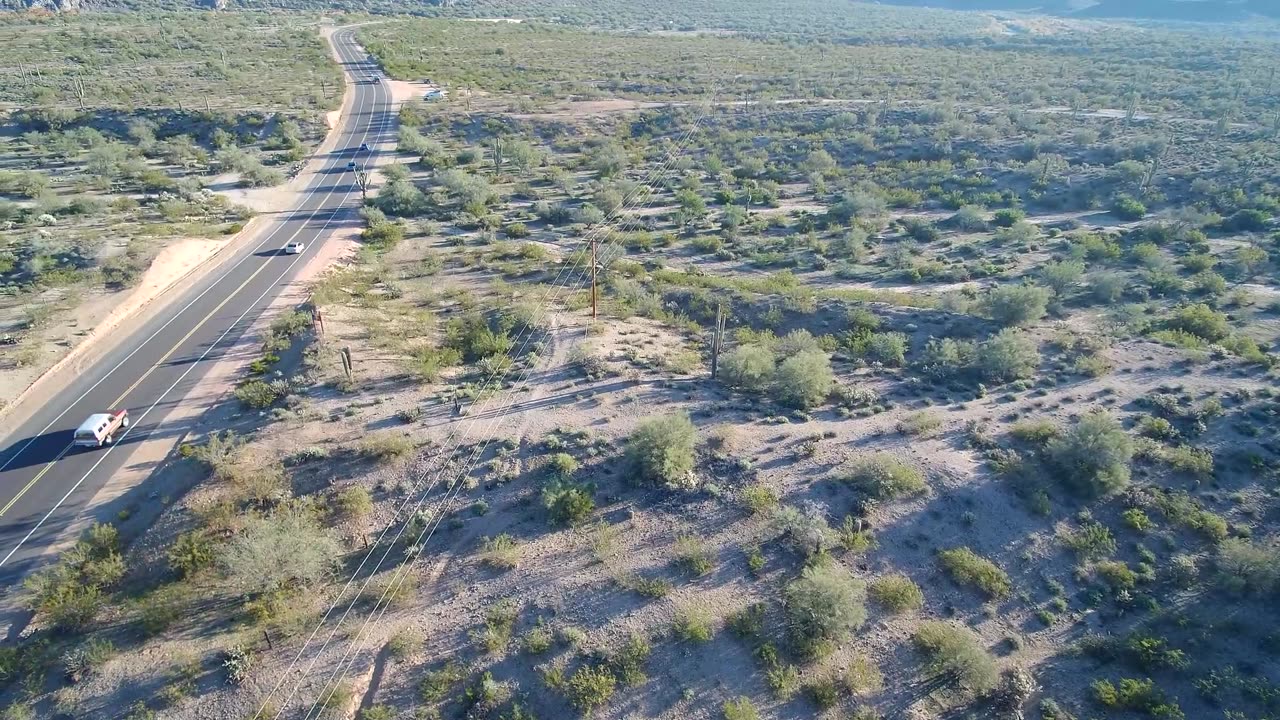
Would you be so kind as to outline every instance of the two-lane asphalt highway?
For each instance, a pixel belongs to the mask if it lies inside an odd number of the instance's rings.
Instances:
[[[354,104],[342,123],[334,150],[322,158],[322,167],[309,182],[297,207],[286,213],[254,243],[163,309],[55,397],[44,398],[44,404],[19,426],[7,429],[0,460],[0,593],[9,593],[83,512],[99,489],[127,463],[137,442],[166,435],[164,416],[182,401],[218,357],[251,325],[296,273],[298,263],[339,226],[358,222],[359,189],[347,163],[370,164],[373,154],[357,150],[364,143],[372,149],[391,138],[390,96],[383,82],[368,82],[381,74],[354,42],[352,29],[336,31],[333,40],[349,82],[354,83]],[[93,449],[72,447],[72,432],[90,414],[121,408],[129,410],[131,426],[109,446]],[[286,255],[281,249],[291,241],[305,242],[303,255]]]

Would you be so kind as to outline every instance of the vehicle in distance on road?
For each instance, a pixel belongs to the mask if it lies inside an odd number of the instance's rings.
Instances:
[[[355,161],[349,161],[347,165],[347,170],[352,171],[357,170],[357,165]]]
[[[372,84],[377,84],[380,82],[379,78],[375,76],[372,76],[368,78],[368,82]]]
[[[92,414],[78,427],[74,434],[73,445],[80,447],[99,447],[114,443],[114,434],[119,430],[129,428],[129,419],[127,410],[122,409],[109,412]]]
[[[359,151],[365,152],[369,151],[369,147],[367,143],[362,143],[359,147]]]
[[[293,241],[286,244],[284,251],[287,254],[301,254],[305,249],[305,244],[300,241]]]

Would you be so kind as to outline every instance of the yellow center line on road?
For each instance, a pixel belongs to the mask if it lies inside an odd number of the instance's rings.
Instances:
[[[16,502],[48,472],[74,445],[69,445],[60,452],[54,459],[49,462],[0,510],[0,516],[2,516],[11,509]]]

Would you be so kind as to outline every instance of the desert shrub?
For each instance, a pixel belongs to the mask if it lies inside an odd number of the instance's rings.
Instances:
[[[1219,547],[1216,562],[1221,585],[1232,592],[1260,596],[1271,595],[1280,601],[1280,548],[1255,543],[1245,539],[1225,539]]]
[[[843,683],[848,691],[855,697],[867,696],[880,692],[884,687],[884,680],[882,672],[872,659],[862,654],[856,654],[849,658],[848,665],[843,677]]]
[[[1040,420],[1023,420],[1016,423],[1010,428],[1010,434],[1020,440],[1038,445],[1042,445],[1060,434],[1059,426],[1051,420],[1042,419]]]
[[[744,506],[754,515],[766,515],[772,512],[777,506],[779,499],[778,494],[767,486],[760,484],[755,484],[743,488],[740,493],[740,497]]]
[[[1041,276],[1045,285],[1049,287],[1056,295],[1061,295],[1079,283],[1083,276],[1085,268],[1084,263],[1078,260],[1065,260],[1057,262],[1048,263],[1041,268]]]
[[[861,456],[853,460],[847,472],[841,479],[870,497],[880,500],[891,500],[925,494],[929,488],[920,470],[891,453],[879,452]]]
[[[1094,572],[1115,590],[1125,590],[1133,588],[1137,581],[1137,575],[1123,561],[1101,561],[1094,565]]]
[[[1112,212],[1118,217],[1124,220],[1137,220],[1142,218],[1146,214],[1147,210],[1146,206],[1138,200],[1128,195],[1120,195],[1115,198],[1111,208]]]
[[[385,432],[368,435],[358,445],[357,450],[361,455],[386,463],[393,462],[409,455],[415,450],[415,444],[412,438],[402,432],[392,431]]]
[[[196,530],[179,535],[167,552],[167,557],[170,567],[182,577],[189,577],[212,565],[214,561],[214,549],[212,540],[204,531]]]
[[[1017,209],[1001,209],[994,212],[992,222],[995,226],[1005,228],[1010,227],[1020,221],[1024,220],[1026,214],[1022,211]]]
[[[625,685],[636,686],[645,682],[647,678],[645,674],[645,664],[651,652],[651,646],[649,642],[644,636],[633,633],[626,642],[610,659],[610,663],[617,678]]]
[[[1133,453],[1133,444],[1118,422],[1106,412],[1095,412],[1083,416],[1072,426],[1046,445],[1046,455],[1055,473],[1068,488],[1085,497],[1098,497],[1120,490],[1128,484],[1130,476],[1130,463]]]
[[[1039,365],[1040,357],[1034,340],[1023,333],[1007,327],[981,344],[976,356],[976,364],[983,377],[991,381],[1004,382],[1032,376]]]
[[[897,613],[920,609],[924,602],[924,596],[919,586],[906,575],[895,573],[877,578],[870,583],[869,592],[872,599],[892,612]]]
[[[800,577],[789,584],[785,590],[786,614],[792,640],[802,653],[811,657],[820,655],[825,647],[842,640],[863,625],[867,616],[865,605],[866,586],[840,566],[833,564],[819,564],[805,569]]]
[[[918,628],[913,638],[914,643],[926,658],[926,667],[928,671],[972,693],[978,694],[993,690],[999,678],[994,658],[986,651],[977,635],[967,628],[940,621],[927,621]]]
[[[119,552],[118,533],[112,525],[96,523],[71,548],[62,553],[56,564],[38,571],[25,579],[22,584],[29,594],[28,601],[32,609],[46,617],[51,624],[61,629],[78,629],[89,623],[96,615],[105,600],[103,591],[116,583],[124,575],[124,564]]]
[[[245,521],[243,530],[223,547],[219,562],[231,585],[247,593],[262,593],[283,588],[313,585],[328,575],[342,555],[341,545],[333,535],[319,526],[313,515],[302,508],[289,507],[269,516],[250,517]]]
[[[772,516],[773,523],[780,535],[786,538],[801,552],[807,555],[821,554],[834,546],[837,540],[836,536],[826,519],[824,510],[819,504],[810,502],[800,508],[789,506],[781,506],[776,509]]]
[[[820,350],[805,350],[788,357],[779,365],[774,375],[772,397],[781,404],[796,408],[805,409],[817,406],[828,396],[835,381],[828,355]]]
[[[936,378],[952,378],[970,370],[976,364],[978,348],[973,342],[948,338],[930,340],[921,355],[918,366],[923,374]]]
[[[1231,333],[1226,316],[1216,311],[1204,304],[1195,304],[1180,308],[1167,320],[1166,324],[1170,329],[1184,331],[1210,342],[1216,342],[1225,338]]]
[[[748,392],[763,392],[772,381],[775,369],[775,360],[773,351],[763,345],[749,344],[739,346],[726,353],[719,359],[718,374],[728,386]]]
[[[642,481],[677,488],[689,488],[695,483],[692,475],[697,431],[686,414],[676,414],[643,421],[628,440],[626,451],[627,458]]]
[[[888,333],[873,333],[868,336],[867,341],[866,354],[868,358],[890,367],[901,367],[905,362],[906,352],[908,348],[907,336],[902,333],[890,332]]]
[[[677,611],[673,626],[673,630],[677,638],[687,642],[705,643],[711,640],[715,633],[714,618],[708,609],[698,606],[687,606]]]
[[[739,697],[726,701],[722,704],[722,712],[724,720],[760,720],[760,714],[752,701],[748,697],[739,696]]]
[[[352,485],[338,492],[334,499],[334,509],[342,517],[354,519],[359,519],[367,516],[373,511],[374,505],[369,491],[361,485]]]
[[[1089,289],[1095,300],[1100,303],[1108,304],[1116,302],[1123,296],[1128,284],[1126,277],[1118,273],[1108,272],[1102,272],[1088,276]]]
[[[926,411],[920,411],[909,414],[896,423],[898,432],[905,435],[918,436],[927,436],[933,434],[942,424],[942,419],[937,414]]]
[[[246,407],[252,409],[262,409],[272,406],[281,396],[280,387],[276,384],[257,379],[253,379],[240,384],[234,391],[236,398]]]
[[[978,555],[966,546],[955,549],[940,551],[938,555],[940,563],[956,582],[975,587],[991,598],[1001,598],[1009,595],[1012,590],[1012,584],[1007,574],[991,561]]]
[[[547,508],[552,523],[566,525],[578,525],[585,521],[595,509],[595,503],[591,493],[586,487],[562,481],[554,481],[545,487],[542,494],[543,505]]]
[[[482,538],[480,563],[490,567],[505,570],[515,568],[519,564],[521,553],[520,549],[514,538],[505,532],[496,536]]]
[[[467,676],[466,669],[451,659],[450,661],[437,670],[429,671],[424,675],[418,686],[418,696],[425,702],[432,703],[445,699],[453,688]]]
[[[1073,551],[1081,560],[1092,560],[1110,556],[1114,554],[1117,548],[1116,541],[1108,528],[1100,523],[1091,521],[1085,523],[1077,530],[1064,533],[1062,538],[1064,545]]]
[[[1047,289],[1032,284],[1000,286],[991,290],[986,299],[987,310],[992,319],[1003,326],[1021,326],[1035,322],[1045,315],[1050,294]]]
[[[402,660],[415,654],[422,648],[423,638],[419,632],[411,628],[403,628],[395,633],[388,641],[386,647],[389,655],[393,658]]]
[[[1163,692],[1155,686],[1153,681],[1149,679],[1122,678],[1117,686],[1104,679],[1096,681],[1090,686],[1095,700],[1100,704],[1106,707],[1143,713],[1151,717],[1167,720],[1181,720],[1186,716],[1174,701],[1169,700]]]
[[[704,575],[711,571],[714,566],[714,554],[699,537],[691,535],[682,535],[676,539],[674,552],[678,565],[688,574],[697,576]]]
[[[551,477],[563,480],[567,480],[580,469],[580,463],[568,453],[559,452],[552,455],[549,459],[547,465],[547,471]]]
[[[550,650],[554,640],[554,636],[550,628],[540,619],[538,623],[525,634],[523,642],[524,648],[526,652],[536,655],[544,653]]]
[[[1205,448],[1200,448],[1187,445],[1181,445],[1173,448],[1160,448],[1157,454],[1158,459],[1170,466],[1173,470],[1189,474],[1204,479],[1212,477],[1214,473],[1214,459],[1211,451]]]
[[[565,684],[565,691],[571,704],[586,714],[607,703],[616,691],[617,679],[607,668],[588,665],[582,665],[569,679]]]
[[[503,600],[494,604],[486,611],[483,627],[472,634],[479,641],[489,653],[498,653],[505,649],[510,642],[518,616],[519,610],[512,600]]]

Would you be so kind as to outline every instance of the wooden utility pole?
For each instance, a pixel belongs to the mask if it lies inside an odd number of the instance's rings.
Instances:
[[[592,319],[595,320],[597,316],[597,240],[594,236],[590,242],[591,283],[591,297]]]

